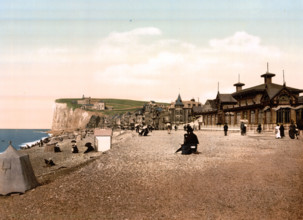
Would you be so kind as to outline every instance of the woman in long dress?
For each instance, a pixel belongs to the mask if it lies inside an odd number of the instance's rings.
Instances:
[[[281,138],[280,131],[280,127],[278,123],[275,128],[276,139],[277,139]]]

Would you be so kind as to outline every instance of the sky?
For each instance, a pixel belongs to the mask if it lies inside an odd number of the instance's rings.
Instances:
[[[203,103],[208,99],[214,99],[219,89],[220,93],[231,93],[235,91],[234,83],[240,81],[245,84],[244,88],[262,84],[264,80],[260,76],[266,72],[269,62],[269,72],[275,73],[274,83],[283,84],[283,69],[287,86],[303,89],[302,61],[303,53],[303,1],[261,0],[248,1],[234,0],[227,1],[219,0],[182,0],[178,1],[166,0],[143,1],[139,0],[51,0],[0,0],[0,128],[51,128],[55,100],[61,98],[80,98],[84,95],[96,98],[114,98],[166,102],[175,101],[179,93],[183,100],[196,99]]]

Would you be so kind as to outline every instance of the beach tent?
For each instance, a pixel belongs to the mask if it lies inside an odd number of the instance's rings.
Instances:
[[[0,195],[6,195],[12,193],[23,193],[28,190],[38,186],[38,183],[31,165],[28,155],[18,151],[10,144],[6,150],[6,151],[0,154]]]
[[[110,129],[97,129],[97,127],[94,131],[94,135],[95,147],[97,151],[101,151],[103,152],[109,150],[111,148],[112,136],[112,130]]]

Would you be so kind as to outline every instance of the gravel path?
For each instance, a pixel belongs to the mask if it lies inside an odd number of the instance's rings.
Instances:
[[[120,135],[114,137],[113,149],[103,154],[98,153],[84,166],[79,166],[73,170],[59,175],[54,175],[49,182],[40,177],[40,181],[44,180],[42,185],[21,195],[0,197],[0,219],[303,219],[303,139],[293,140],[288,138],[276,140],[272,133],[258,135],[252,133],[242,137],[239,133],[230,133],[227,137],[223,137],[223,132],[212,132],[196,131],[200,144],[198,150],[200,154],[188,155],[174,154],[176,150],[183,141],[183,131],[173,131],[170,135],[163,131],[155,131],[146,137],[137,136],[135,132],[128,131]],[[51,174],[42,174],[50,178]]]

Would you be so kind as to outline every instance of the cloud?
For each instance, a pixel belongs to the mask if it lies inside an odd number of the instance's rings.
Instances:
[[[109,34],[108,38],[105,39],[105,41],[115,43],[131,43],[135,40],[138,40],[140,37],[145,36],[158,36],[162,34],[161,30],[157,28],[153,27],[147,27],[143,28],[138,28],[130,31],[124,32],[113,32]]]
[[[156,90],[155,96],[163,99],[174,96],[180,89],[189,94],[216,89],[218,81],[224,81],[221,88],[232,88],[233,83],[238,79],[238,74],[241,74],[241,79],[252,81],[260,75],[248,74],[252,72],[259,74],[260,65],[264,65],[264,72],[268,59],[279,61],[284,54],[276,47],[262,44],[262,38],[243,32],[238,32],[221,39],[210,39],[208,46],[202,46],[177,39],[164,38],[161,30],[154,27],[145,27],[123,32],[112,32],[100,40],[94,49],[87,49],[83,51],[80,46],[66,47],[55,47],[47,46],[22,53],[17,53],[11,56],[14,66],[5,66],[0,72],[6,72],[12,75],[14,71],[22,74],[26,73],[28,80],[24,80],[23,84],[29,85],[34,80],[41,82],[50,82],[54,79],[61,79],[54,83],[68,93],[69,87],[65,85],[72,75],[73,85],[86,93],[91,90],[91,95],[98,92],[91,89],[101,87],[115,93],[110,87],[114,86],[126,90],[130,96],[144,89]],[[25,62],[33,65],[14,65],[19,62]],[[167,88],[168,92],[161,92],[162,88]],[[119,97],[120,93],[114,96]]]
[[[201,91],[201,94],[206,94],[210,90],[216,91],[218,81],[221,81],[221,86],[222,90],[226,89],[229,92],[234,89],[232,85],[238,80],[238,74],[242,74],[242,79],[249,81],[253,81],[258,79],[259,75],[249,74],[248,70],[253,72],[259,74],[260,65],[264,65],[264,72],[266,63],[269,59],[277,61],[283,56],[283,52],[279,48],[262,44],[261,38],[241,31],[221,39],[211,39],[208,46],[200,46],[188,42],[175,39],[164,39],[160,29],[150,28],[142,28],[120,33],[111,33],[105,38],[100,41],[99,46],[94,52],[94,61],[100,64],[99,68],[95,73],[94,78],[96,82],[101,83],[106,79],[107,83],[129,91],[139,91],[148,88],[160,91],[165,88],[169,88],[165,93],[170,98],[177,93],[180,88],[185,88],[184,93],[192,94]],[[163,92],[156,92],[155,95],[163,99]]]
[[[281,55],[281,51],[278,48],[265,46],[261,45],[261,41],[260,37],[251,35],[245,32],[241,31],[237,32],[232,36],[222,39],[213,39],[209,41],[209,44],[212,50],[216,52],[231,52],[245,54],[256,54],[266,56],[271,55],[269,56],[274,56],[278,57]]]

